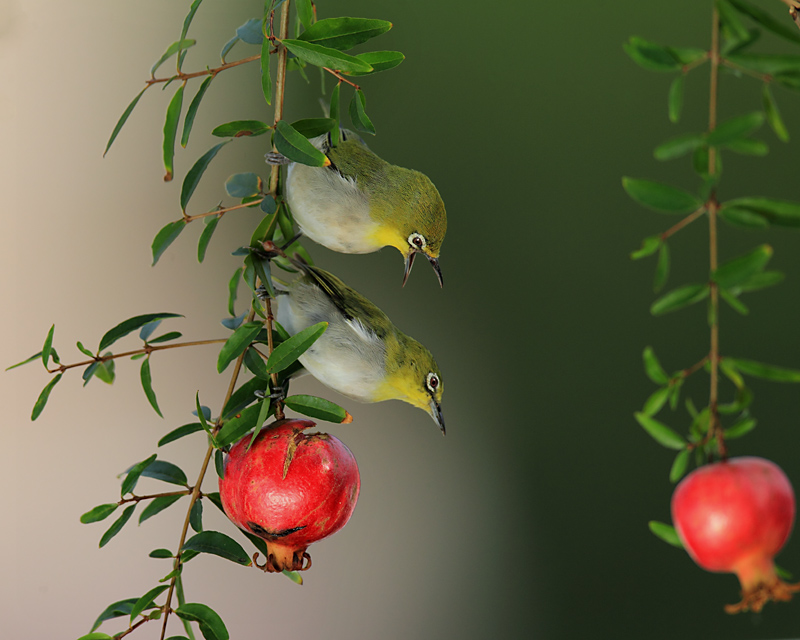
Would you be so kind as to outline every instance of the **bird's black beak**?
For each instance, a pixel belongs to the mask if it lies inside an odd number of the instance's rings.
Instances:
[[[425,254],[434,270],[437,276],[440,286],[443,287],[443,278],[441,270],[438,259]]]
[[[443,285],[443,278],[438,259],[430,256],[422,252],[412,251],[406,256],[405,263],[405,268],[402,286],[405,286],[411,271],[416,253],[423,253],[430,263],[435,272],[441,288]]]
[[[411,271],[416,253],[417,252],[412,250],[406,255],[405,262],[405,267],[403,280],[402,285],[404,287],[407,281]]]
[[[430,409],[429,413],[441,430],[443,436],[446,435],[445,425],[441,405],[435,399],[431,398],[430,405]]]

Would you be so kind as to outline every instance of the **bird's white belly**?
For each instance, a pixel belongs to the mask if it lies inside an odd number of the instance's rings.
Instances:
[[[302,232],[316,242],[335,251],[346,253],[370,253],[382,247],[374,238],[378,226],[369,215],[370,206],[368,197],[360,190],[354,181],[343,178],[339,173],[330,169],[311,167],[294,163],[289,167],[286,187],[287,199],[290,209]]]

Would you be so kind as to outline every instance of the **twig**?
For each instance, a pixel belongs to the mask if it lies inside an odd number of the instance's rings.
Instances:
[[[705,212],[706,206],[704,205],[687,216],[659,236],[662,241],[667,239],[698,218]]]
[[[134,494],[129,498],[123,498],[116,504],[121,505],[128,503],[137,503],[141,501],[163,497],[177,496],[184,495],[188,495],[192,493],[194,487],[191,487],[185,490],[146,495],[142,496],[138,496]]]
[[[349,85],[353,87],[357,90],[360,90],[360,86],[351,81],[342,75],[338,72],[332,69],[327,67],[323,67],[323,69],[338,78],[340,82],[344,82]]]
[[[189,73],[178,72],[174,76],[162,78],[158,78],[152,77],[146,81],[147,87],[159,83],[171,81],[175,79],[179,79],[185,81],[189,79],[210,75],[214,76],[223,71],[240,65],[260,59],[260,55],[256,55],[250,57],[227,63],[215,68],[211,68],[201,71]]]
[[[230,207],[222,208],[199,214],[191,215],[184,214],[184,220],[188,223],[198,219],[214,215],[221,216],[228,212],[244,208],[248,208],[261,203],[265,198],[260,198],[262,199],[255,200]]]

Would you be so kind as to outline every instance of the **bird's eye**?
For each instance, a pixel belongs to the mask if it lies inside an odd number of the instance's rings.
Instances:
[[[440,381],[438,376],[434,373],[428,373],[426,380],[426,385],[431,393],[435,393],[440,385]]]
[[[424,237],[420,234],[415,232],[408,237],[408,241],[411,246],[417,249],[424,249],[426,246],[426,241]]]

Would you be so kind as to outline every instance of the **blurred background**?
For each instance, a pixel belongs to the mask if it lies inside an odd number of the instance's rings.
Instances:
[[[366,256],[337,255],[306,241],[314,259],[383,307],[401,328],[430,347],[444,372],[446,439],[425,415],[402,403],[357,405],[305,378],[292,389],[340,401],[356,417],[353,425],[320,425],[346,442],[359,461],[364,489],[348,528],[311,548],[315,563],[303,587],[209,556],[195,559],[184,572],[188,600],[208,603],[223,617],[233,638],[434,639],[625,637],[638,638],[781,638],[798,635],[798,602],[768,606],[761,615],[726,616],[721,607],[739,596],[735,577],[704,573],[684,554],[651,536],[647,520],[669,521],[671,452],[656,445],[632,419],[654,387],[642,373],[641,349],[652,344],[668,371],[692,365],[709,350],[703,305],[660,318],[650,316],[654,259],[633,263],[628,252],[677,221],[639,208],[621,190],[621,175],[655,179],[692,189],[698,185],[687,160],[657,163],[651,149],[670,136],[706,127],[708,66],[688,76],[684,117],[678,126],[667,121],[668,76],[643,71],[626,58],[621,45],[631,34],[677,46],[709,46],[711,2],[518,3],[511,0],[410,3],[322,0],[318,14],[388,18],[395,27],[373,44],[407,54],[401,67],[362,81],[377,134],[371,148],[393,163],[422,170],[434,180],[448,207],[449,229],[441,260],[447,285],[442,291],[424,261],[401,290],[402,259],[392,249]],[[0,236],[0,363],[5,367],[36,353],[54,321],[56,346],[64,363],[79,360],[76,339],[93,349],[106,329],[139,313],[170,311],[187,316],[161,325],[190,339],[224,337],[228,280],[239,262],[229,252],[247,242],[260,214],[232,213],[221,222],[202,266],[194,257],[201,225],[191,225],[152,269],[149,243],[164,224],[179,217],[180,182],[193,161],[212,145],[211,128],[233,119],[272,119],[261,98],[256,65],[218,75],[200,109],[188,148],[176,154],[176,181],[162,182],[161,127],[171,89],[148,91],[105,159],[101,155],[114,124],[168,44],[176,40],[190,1],[119,3],[95,1],[0,0],[0,163],[4,228]],[[2,375],[4,463],[0,464],[0,615],[7,638],[78,638],[110,601],[142,595],[169,571],[166,561],[147,558],[150,549],[176,546],[184,513],[179,505],[138,527],[133,520],[106,548],[96,546],[108,523],[80,525],[79,514],[118,497],[117,474],[154,452],[161,434],[190,421],[196,391],[208,405],[219,407],[229,376],[215,374],[216,346],[154,354],[151,370],[164,420],[150,409],[139,384],[138,364],[120,360],[113,387],[94,380],[83,390],[79,372],[64,376],[40,419],[31,424],[29,411],[48,378],[37,363]],[[751,295],[746,319],[724,308],[721,318],[722,353],[792,367],[800,367],[800,234],[784,230],[746,232],[723,225],[719,239],[723,261],[765,241],[776,248],[771,266],[789,274],[783,286]],[[774,89],[793,138],[783,146],[766,127],[760,134],[772,147],[766,159],[726,155],[720,197],[766,195],[798,201],[799,95]],[[730,445],[734,453],[772,458],[800,486],[798,387],[752,381],[759,429]],[[222,44],[263,7],[260,2],[206,0],[195,17],[186,71],[216,65]],[[236,140],[217,157],[189,206],[193,214],[218,204],[227,175],[243,171],[268,172],[262,161],[267,137]],[[673,271],[668,287],[703,278],[707,270],[707,230],[701,222],[672,239]],[[723,77],[720,117],[762,108],[759,83]],[[287,84],[286,118],[320,116],[318,74],[307,84],[294,73]],[[195,436],[157,451],[195,478],[205,450],[204,438]],[[800,576],[800,542],[795,534],[778,563]],[[707,377],[700,373],[685,388],[699,406],[707,399]],[[238,535],[215,509],[207,507],[206,526]],[[799,53],[767,35],[760,50]],[[688,418],[682,410],[661,417],[683,432]],[[239,43],[229,59],[256,54],[257,48]],[[783,3],[757,1],[788,22]],[[137,632],[135,638],[158,638],[155,623]],[[140,490],[164,490],[143,479]]]

